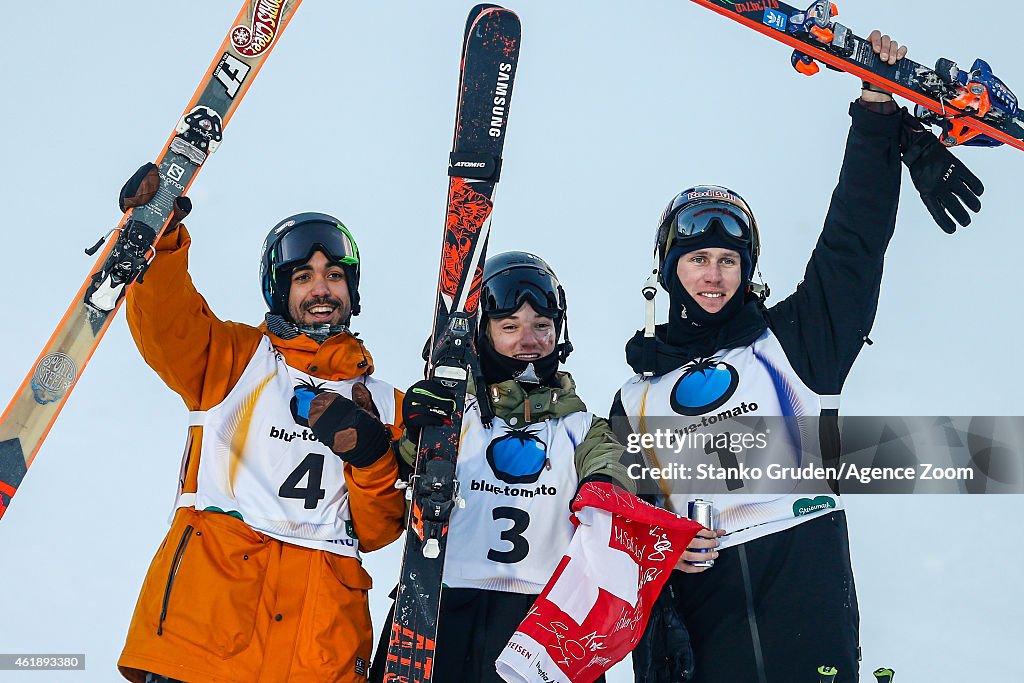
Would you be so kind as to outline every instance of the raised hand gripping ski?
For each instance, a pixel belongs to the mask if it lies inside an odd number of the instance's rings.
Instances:
[[[492,5],[477,5],[469,14],[464,42],[453,149],[450,157],[448,202],[434,322],[427,376],[450,388],[458,400],[452,425],[422,428],[415,470],[407,492],[411,499],[402,567],[386,661],[385,681],[404,683],[431,682],[449,520],[459,500],[455,474],[469,377],[477,363],[474,343],[482,272],[490,224],[493,193],[499,176],[506,124],[520,47],[520,23],[514,12]]]
[[[941,128],[941,141],[948,146],[962,144],[993,146],[1004,143],[1024,151],[1024,116],[1014,95],[983,60],[976,60],[969,72],[961,71],[951,60],[939,59],[934,70],[906,58],[893,65],[880,61],[869,42],[832,18],[837,15],[837,6],[828,0],[816,0],[804,11],[777,1],[735,2],[728,0],[691,0],[696,3],[794,48],[791,63],[801,73],[812,75],[818,71],[816,60],[835,70],[848,72],[917,104],[917,117]]]
[[[214,59],[158,157],[160,188],[151,202],[128,211],[114,230],[97,244],[86,252],[92,256],[100,251],[94,271],[83,284],[34,365],[0,418],[0,515],[1,519],[57,416],[121,304],[128,287],[141,278],[155,253],[152,247],[170,221],[175,200],[186,192],[206,159],[221,142],[223,130],[302,0],[246,0]]]

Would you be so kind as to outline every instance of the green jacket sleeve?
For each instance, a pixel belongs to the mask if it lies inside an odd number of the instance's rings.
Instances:
[[[607,421],[595,416],[591,426],[583,440],[575,451],[575,465],[580,481],[594,475],[599,475],[610,478],[614,483],[632,494],[636,493],[635,483],[628,475],[626,466],[620,461],[625,449],[617,439]]]
[[[404,432],[398,444],[398,453],[402,460],[410,467],[414,467],[417,453],[416,444],[410,441]]]

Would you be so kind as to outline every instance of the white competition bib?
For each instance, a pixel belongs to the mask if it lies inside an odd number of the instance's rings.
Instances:
[[[648,380],[637,375],[622,387],[620,397],[634,433],[649,432],[668,426],[689,433],[721,434],[717,422],[737,417],[786,417],[791,419],[772,421],[771,450],[752,449],[732,454],[739,465],[760,466],[772,461],[784,466],[800,466],[802,450],[818,448],[817,422],[825,398],[810,390],[796,374],[775,336],[768,330],[751,345],[718,352],[711,357]],[[745,488],[729,494],[711,494],[700,490],[702,482],[695,479],[666,481],[672,493],[670,497],[673,511],[686,515],[688,501],[699,498],[713,502],[718,526],[731,534],[722,539],[723,548],[789,528],[808,519],[842,508],[840,497],[828,495],[779,494],[777,482],[762,482],[773,493],[757,493],[758,482],[745,482]],[[725,467],[733,463],[717,462],[715,452],[674,451],[668,448],[653,448],[648,453],[656,467],[678,464],[693,467],[699,463]]]
[[[445,584],[452,587],[466,587],[538,595],[554,571],[572,537],[573,527],[569,521],[569,506],[578,484],[574,453],[591,427],[593,414],[581,412],[517,428],[496,417],[488,430],[481,423],[475,398],[467,397],[457,474],[465,507],[455,509],[451,517],[444,572]]]
[[[217,510],[240,518],[251,528],[288,543],[358,558],[358,542],[352,525],[343,461],[315,438],[307,423],[309,405],[314,396],[328,389],[350,399],[354,382],[365,382],[385,424],[394,422],[395,405],[393,387],[370,376],[337,382],[319,379],[290,367],[265,336],[238,382],[224,400],[192,422],[204,426],[196,495],[180,494],[177,506],[193,506],[198,510]]]

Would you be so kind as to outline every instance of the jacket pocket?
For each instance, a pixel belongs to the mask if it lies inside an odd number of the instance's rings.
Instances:
[[[327,663],[328,667],[341,671],[352,671],[357,657],[368,662],[370,656],[372,631],[368,606],[368,590],[371,586],[369,576],[357,560],[322,552],[317,561],[319,567],[315,592],[306,598],[314,601],[313,610],[312,633],[315,644],[317,660]]]
[[[215,513],[200,513],[193,525],[186,526],[170,563],[157,634],[172,634],[222,658],[233,656],[245,649],[251,642],[267,569],[268,548],[252,530],[236,519]]]
[[[194,529],[193,525],[187,525],[184,530],[173,555],[170,566],[161,604],[161,610],[158,623],[157,635],[163,635],[163,623],[166,617],[170,597],[173,586],[180,564],[183,555]]]

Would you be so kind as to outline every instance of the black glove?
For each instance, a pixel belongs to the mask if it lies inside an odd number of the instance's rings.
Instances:
[[[982,208],[978,198],[984,191],[983,183],[936,138],[919,120],[904,109],[901,114],[903,121],[900,143],[903,163],[908,167],[914,184],[930,214],[942,230],[951,235],[957,229],[954,220],[962,226],[971,224],[971,218],[961,203],[976,213]]]
[[[312,398],[309,409],[309,425],[315,437],[330,448],[334,453],[354,467],[365,467],[374,463],[390,450],[391,432],[381,421],[369,391],[363,384],[357,383],[352,386],[352,401],[328,390]]]
[[[149,203],[157,193],[160,182],[158,167],[150,161],[142,166],[126,181],[119,194],[118,204],[121,211],[126,212],[132,208]],[[193,207],[190,199],[184,196],[175,198],[171,219],[163,233],[171,232],[190,212]]]
[[[418,381],[407,390],[402,405],[402,412],[408,440],[416,443],[424,426],[451,425],[456,406],[456,400],[452,391],[437,381],[428,379]]]
[[[651,615],[644,633],[632,654],[635,683],[680,683],[692,680],[694,672],[694,657],[688,631],[676,608],[673,590],[670,579],[661,592],[651,611]]]

